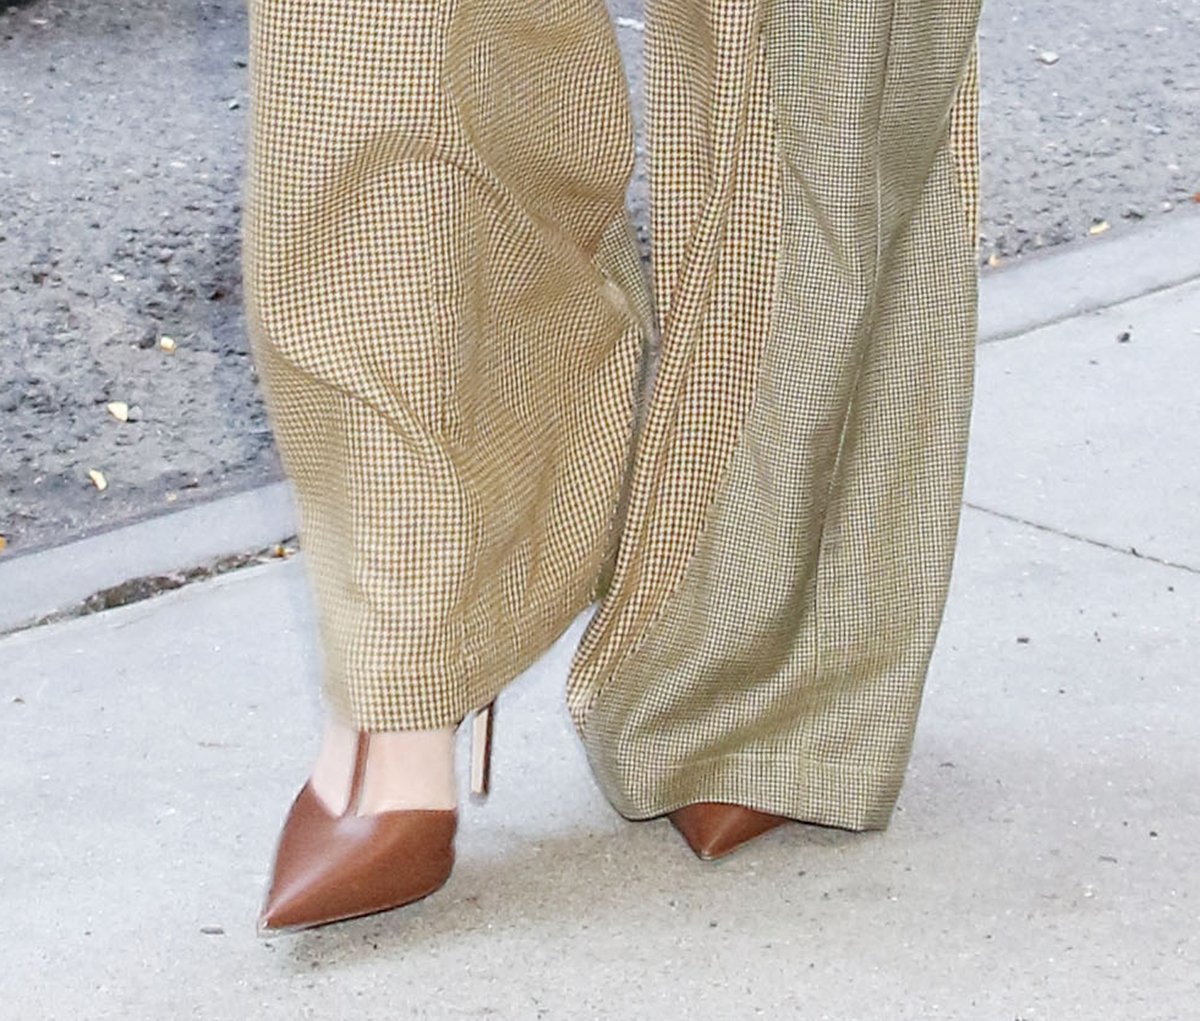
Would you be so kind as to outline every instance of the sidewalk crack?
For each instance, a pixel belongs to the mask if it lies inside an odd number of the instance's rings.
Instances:
[[[1072,532],[1009,513],[992,509],[969,501],[964,501],[963,506],[967,508],[996,518],[1030,527],[1040,531],[1059,536],[1067,539],[1166,567],[1200,575],[1200,567],[1166,559],[1139,551],[1135,546],[1121,546],[1080,534]]]

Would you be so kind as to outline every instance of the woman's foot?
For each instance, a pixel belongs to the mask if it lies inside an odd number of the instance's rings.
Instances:
[[[312,773],[292,804],[278,841],[269,889],[258,921],[261,934],[307,928],[402,906],[432,893],[448,879],[454,860],[453,843],[457,822],[454,758],[455,729],[363,733],[332,720],[327,725]]]

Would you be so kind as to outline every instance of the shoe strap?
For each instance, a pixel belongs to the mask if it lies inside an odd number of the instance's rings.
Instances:
[[[357,814],[365,777],[365,773],[369,747],[369,731],[359,730],[357,736],[355,759],[346,813],[352,815]]]

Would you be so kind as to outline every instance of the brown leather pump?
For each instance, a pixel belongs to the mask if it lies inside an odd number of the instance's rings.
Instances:
[[[683,836],[698,857],[704,860],[712,860],[728,854],[752,839],[790,821],[787,817],[760,812],[740,805],[711,802],[699,802],[679,809],[669,814],[670,821]]]
[[[457,810],[396,810],[364,815],[356,814],[363,785],[370,733],[359,731],[348,805],[341,815],[332,815],[306,782],[292,804],[277,845],[273,874],[258,924],[261,936],[294,931],[396,908],[425,897],[442,886],[449,877],[454,861],[453,841],[457,825]],[[492,708],[491,704],[476,714],[472,745],[472,792],[486,795],[490,777]]]

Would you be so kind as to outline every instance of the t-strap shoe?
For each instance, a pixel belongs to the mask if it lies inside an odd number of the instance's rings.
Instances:
[[[332,814],[312,789],[311,780],[305,783],[293,802],[279,838],[270,885],[257,925],[261,936],[294,931],[397,908],[429,895],[445,884],[453,867],[457,809],[397,810],[358,815],[371,733],[359,730],[348,805],[340,815]],[[486,795],[489,786],[493,703],[475,714],[472,745],[472,794]]]

